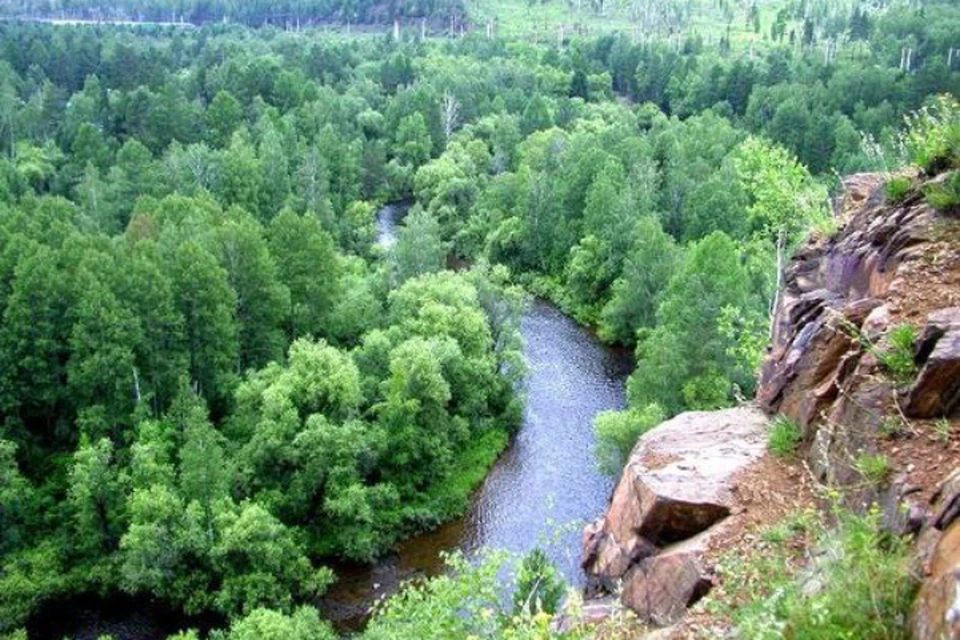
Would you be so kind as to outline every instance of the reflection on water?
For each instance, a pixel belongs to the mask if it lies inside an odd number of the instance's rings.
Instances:
[[[612,480],[598,472],[594,462],[592,421],[597,412],[625,406],[624,382],[631,366],[630,355],[603,347],[593,336],[553,306],[536,300],[522,322],[528,371],[525,383],[526,407],[522,427],[509,449],[499,460],[476,495],[465,518],[403,543],[398,552],[372,567],[342,565],[336,568],[341,579],[324,600],[325,613],[342,627],[356,628],[364,623],[368,608],[381,598],[394,592],[400,582],[421,575],[433,575],[442,570],[441,552],[459,549],[469,553],[485,546],[523,553],[538,545],[545,548],[570,582],[581,585],[584,579],[579,567],[581,524],[603,513],[612,487]]]
[[[394,245],[397,239],[397,229],[399,224],[406,215],[410,207],[410,203],[390,203],[381,208],[377,215],[378,240],[377,244],[384,249],[388,249]]]

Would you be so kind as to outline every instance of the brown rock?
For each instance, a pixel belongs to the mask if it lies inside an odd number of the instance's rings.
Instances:
[[[960,469],[955,469],[939,486],[933,498],[933,512],[932,523],[934,527],[940,530],[944,530],[951,526],[960,514]]]
[[[932,418],[954,415],[960,408],[960,328],[951,328],[934,339],[938,329],[930,330],[930,324],[920,340],[920,355],[934,343],[916,381],[910,390],[904,410],[908,416],[916,418]]]
[[[678,621],[685,613],[687,608],[709,592],[711,584],[701,567],[697,555],[687,551],[668,552],[643,560],[625,576],[621,601],[641,618],[659,626],[665,626]]]
[[[584,569],[602,586],[608,590],[636,564],[656,552],[656,546],[691,538],[726,517],[734,503],[734,478],[737,473],[762,456],[766,448],[768,420],[757,408],[747,407],[713,412],[697,412],[682,414],[660,425],[643,436],[635,448],[614,493],[611,505],[602,523],[590,525],[584,535]]]
[[[925,640],[960,639],[960,524],[955,523],[941,538],[934,549],[930,563],[930,576],[923,584],[915,604],[911,622],[913,637],[917,640]]]

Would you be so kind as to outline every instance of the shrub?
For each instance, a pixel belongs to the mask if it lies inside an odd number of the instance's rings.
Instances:
[[[892,471],[891,464],[887,456],[880,454],[873,454],[861,453],[855,461],[855,467],[868,483],[875,486],[879,486],[885,483]]]
[[[796,422],[781,414],[775,419],[771,428],[769,443],[769,448],[772,453],[778,457],[783,458],[791,458],[795,455],[802,440],[802,429]]]
[[[903,176],[899,176],[890,179],[885,185],[885,191],[888,201],[895,203],[903,202],[912,191],[912,182],[910,178]]]
[[[840,511],[836,530],[820,528],[815,533],[815,546],[820,550],[813,565],[801,571],[798,566],[794,543],[799,531],[781,541],[782,535],[764,536],[772,548],[745,562],[730,562],[733,574],[732,589],[743,593],[748,601],[732,613],[742,637],[752,640],[795,638],[807,640],[832,640],[838,638],[865,640],[904,640],[909,637],[906,621],[916,588],[916,581],[911,571],[911,556],[906,542],[883,532],[881,513],[875,509],[862,516]]]
[[[514,615],[535,615],[542,612],[553,614],[557,612],[566,592],[566,584],[543,550],[536,548],[523,558],[517,580],[517,586],[513,599],[513,609]]]
[[[951,172],[941,183],[927,185],[924,189],[924,196],[928,204],[939,211],[949,212],[960,209],[960,171]]]
[[[949,96],[941,96],[930,107],[925,107],[915,114],[907,118],[907,127],[906,146],[912,160],[929,175],[934,175],[946,169],[960,166],[960,102]]]
[[[917,368],[914,359],[915,346],[917,338],[917,330],[913,325],[903,324],[893,328],[888,337],[889,347],[885,350],[875,352],[882,364],[891,374],[896,383],[903,386],[910,384],[916,376]]]
[[[629,454],[639,437],[657,425],[665,419],[665,414],[658,404],[650,404],[641,409],[635,408],[625,411],[608,411],[598,414],[594,421],[594,429],[597,441],[596,453],[600,467],[606,474],[617,475],[621,471]]]

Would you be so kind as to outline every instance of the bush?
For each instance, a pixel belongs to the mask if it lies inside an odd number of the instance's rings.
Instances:
[[[928,204],[939,211],[949,212],[960,209],[960,171],[951,172],[941,183],[927,185],[924,189],[924,195]]]
[[[794,457],[801,442],[803,436],[801,427],[796,422],[781,414],[775,420],[771,428],[769,447],[770,451],[776,456],[782,458],[790,458]]]
[[[666,419],[664,412],[658,404],[650,404],[641,409],[635,408],[625,411],[608,411],[598,414],[594,421],[594,429],[597,441],[596,454],[600,468],[606,473],[613,475],[619,474],[639,437]]]
[[[908,129],[906,147],[913,161],[929,175],[935,175],[944,170],[960,166],[960,102],[949,96],[940,96],[931,107],[925,107],[915,114],[907,118]]]
[[[895,203],[901,203],[908,197],[912,190],[913,186],[910,178],[904,176],[900,176],[889,179],[885,185],[885,191],[888,201]]]
[[[511,581],[504,585],[503,576],[509,575],[512,563],[508,554],[486,550],[470,562],[459,553],[448,557],[448,572],[427,580],[411,581],[396,595],[378,606],[366,630],[356,637],[360,640],[445,640],[465,638],[501,638],[513,640],[538,640],[570,636],[550,633],[551,616],[543,611],[532,615],[527,611],[515,613],[511,604],[503,598],[504,589],[522,586]],[[539,565],[539,569],[557,575],[549,563]],[[525,577],[522,569],[518,578]]]
[[[541,612],[553,615],[558,611],[566,591],[566,586],[565,582],[547,556],[541,549],[537,548],[523,558],[517,580],[517,586],[513,599],[513,609],[514,615],[535,615]]]
[[[839,638],[866,640],[905,640],[909,635],[906,623],[917,584],[911,570],[911,556],[906,542],[883,532],[881,513],[876,508],[863,517],[840,511],[836,530],[818,529],[814,545],[823,552],[817,554],[814,566],[802,571],[797,568],[793,536],[780,542],[780,535],[765,537],[773,547],[749,562],[730,562],[736,567],[731,587],[742,592],[749,601],[733,613],[742,637],[752,640],[791,638],[810,640],[831,640]],[[750,571],[751,565],[760,565],[760,570]],[[738,575],[750,578],[738,581]]]

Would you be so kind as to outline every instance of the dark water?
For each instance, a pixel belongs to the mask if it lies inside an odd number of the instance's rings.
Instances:
[[[583,575],[579,567],[582,524],[605,511],[613,480],[599,473],[595,466],[592,420],[599,411],[625,407],[625,381],[633,363],[629,353],[606,348],[594,336],[550,304],[537,299],[523,318],[522,327],[528,371],[525,383],[526,405],[523,422],[517,437],[489,474],[464,518],[404,543],[397,552],[372,566],[336,566],[340,579],[324,600],[325,614],[343,628],[361,627],[371,606],[379,599],[395,592],[401,582],[418,576],[438,574],[443,568],[440,552],[460,549],[468,553],[485,546],[521,553],[541,545],[572,584],[583,584]],[[388,206],[379,215],[382,231],[397,214]],[[389,227],[389,236],[381,236],[381,243],[396,232]]]
[[[396,243],[397,237],[397,227],[409,210],[411,203],[400,202],[388,204],[381,208],[377,215],[378,245],[384,249],[388,249]]]
[[[440,553],[459,549],[469,554],[484,546],[522,553],[539,546],[545,549],[571,583],[583,584],[579,561],[582,525],[605,511],[613,480],[599,473],[594,463],[592,421],[597,412],[625,407],[624,383],[632,365],[631,354],[606,348],[594,336],[550,304],[537,299],[524,316],[522,326],[528,370],[524,385],[526,404],[521,430],[476,494],[465,517],[403,543],[397,551],[371,567],[343,564],[334,567],[340,578],[321,603],[327,617],[346,630],[362,627],[374,602],[395,592],[402,582],[422,575],[434,575],[444,570]],[[183,619],[142,601],[112,599],[108,602],[72,602],[31,624],[31,639],[58,640],[68,633],[77,640],[92,639],[109,632],[117,640],[159,640],[181,627]],[[378,213],[381,246],[388,249],[395,240],[395,228],[410,205],[389,205]]]
[[[216,615],[190,617],[149,598],[135,597],[119,594],[106,598],[91,594],[75,596],[63,601],[53,601],[44,605],[31,621],[29,628],[29,639],[60,640],[67,637],[73,640],[97,640],[105,635],[118,640],[162,640],[181,631],[192,629],[206,630],[227,625],[226,621]]]

